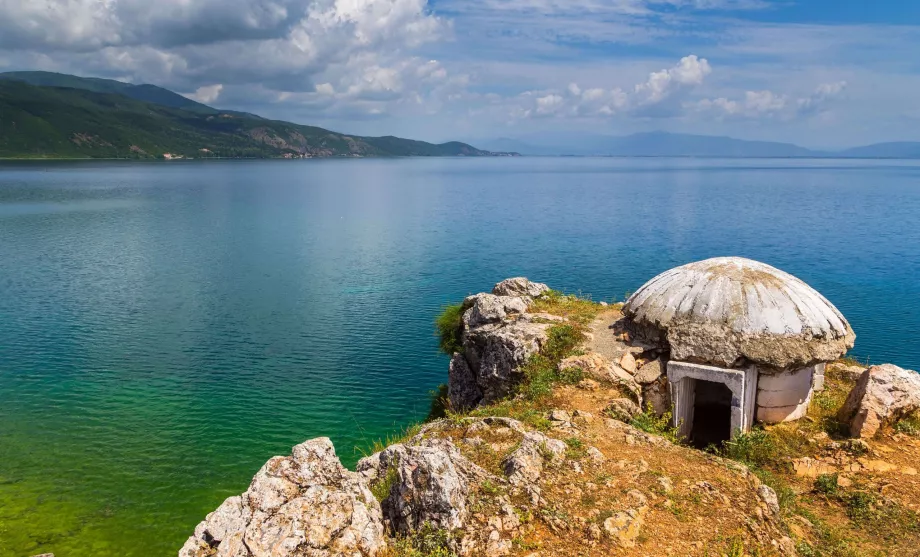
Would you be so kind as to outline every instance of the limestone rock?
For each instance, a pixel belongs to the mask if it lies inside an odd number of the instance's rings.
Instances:
[[[640,388],[632,376],[619,366],[615,365],[602,355],[596,352],[590,352],[586,354],[566,358],[557,365],[559,370],[574,368],[581,369],[584,374],[594,379],[613,383],[622,386],[638,398],[640,394]]]
[[[604,521],[604,531],[615,541],[623,547],[628,548],[634,547],[644,524],[644,517],[648,510],[647,499],[645,495],[637,490],[630,490],[627,494],[627,502],[632,508],[622,512],[618,512]]]
[[[767,485],[761,484],[757,489],[758,496],[764,503],[773,516],[778,516],[780,512],[780,508],[777,496],[774,490]]]
[[[450,441],[439,439],[423,440],[419,445],[392,445],[381,452],[361,460],[357,467],[359,472],[374,481],[382,481],[390,474],[396,474],[389,494],[382,503],[383,514],[394,531],[405,534],[417,530],[427,523],[442,529],[453,530],[461,528],[465,525],[468,517],[467,502],[470,490],[471,480],[488,475],[477,466],[466,459]]]
[[[831,371],[844,378],[853,381],[858,381],[867,368],[863,366],[857,365],[833,364]]]
[[[551,290],[546,284],[532,282],[523,277],[516,277],[503,280],[495,285],[491,293],[498,296],[526,296],[535,298]]]
[[[488,325],[468,330],[464,339],[464,354],[476,378],[476,382],[482,393],[481,404],[486,404],[503,397],[510,393],[513,386],[520,378],[520,367],[534,354],[538,352],[546,340],[549,324],[524,322],[516,322],[506,324]]]
[[[838,413],[838,419],[845,423],[850,423],[850,436],[862,438],[872,437],[884,426],[893,425],[900,419],[915,411],[920,410],[920,374],[911,370],[906,370],[890,364],[886,364],[871,367],[862,374]]]
[[[671,399],[671,390],[670,385],[666,376],[661,376],[656,380],[642,386],[642,405],[643,409],[651,408],[653,413],[659,416],[672,410]]]
[[[612,400],[604,412],[616,420],[629,423],[632,419],[632,418],[639,414],[641,411],[637,404],[631,400],[626,398],[621,398]]]
[[[566,450],[566,444],[562,441],[550,438],[540,433],[531,431],[525,434],[518,448],[507,457],[503,463],[503,468],[510,482],[514,485],[532,484],[539,480],[546,462],[554,460],[563,456]]]
[[[623,353],[618,362],[619,366],[631,374],[635,374],[638,371],[636,359],[632,352],[628,351]]]
[[[498,296],[491,294],[481,293],[468,297],[464,302],[464,306],[469,308],[463,314],[463,323],[467,329],[490,323],[498,323],[512,315],[525,313],[527,309],[527,303],[523,298],[512,296]]]
[[[462,353],[453,354],[449,367],[448,378],[448,395],[451,408],[456,411],[462,411],[476,406],[483,396],[475,376]]]
[[[363,477],[342,467],[328,438],[318,438],[294,447],[290,457],[273,457],[260,469],[245,493],[228,499],[198,525],[179,553],[180,557],[291,557],[307,555],[321,557],[342,555],[368,557],[381,553],[386,546],[381,509]]]
[[[657,477],[657,481],[660,487],[662,492],[667,495],[673,493],[674,489],[672,480],[666,476]]]
[[[640,367],[634,376],[635,381],[641,385],[646,385],[657,381],[666,374],[664,366],[660,358],[658,359],[652,360]]]
[[[828,300],[796,277],[763,263],[737,257],[722,257],[688,264],[664,272],[643,285],[625,303],[623,310],[629,335],[670,350],[670,359],[729,367],[742,359],[776,369],[797,368],[834,360],[854,345],[855,335],[846,319]]]

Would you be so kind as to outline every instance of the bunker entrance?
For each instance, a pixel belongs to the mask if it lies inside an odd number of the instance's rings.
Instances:
[[[697,379],[695,383],[693,425],[690,435],[690,441],[693,446],[702,449],[711,444],[719,445],[731,438],[731,414],[732,392],[725,384],[721,383]]]

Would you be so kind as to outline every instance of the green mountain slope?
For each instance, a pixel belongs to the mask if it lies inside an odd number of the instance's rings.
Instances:
[[[13,79],[37,86],[69,88],[104,93],[118,94],[134,99],[170,107],[179,108],[213,114],[220,111],[206,105],[199,103],[166,89],[149,84],[135,85],[107,79],[95,78],[87,78],[50,72],[34,71],[0,73],[0,79]]]
[[[439,145],[393,137],[372,138],[346,135],[315,127],[264,119],[248,114],[217,110],[155,86],[135,86],[108,80],[97,80],[40,72],[21,72],[0,80],[0,157],[50,158],[73,157],[109,158],[160,158],[167,154],[189,158],[217,157],[375,156],[488,156],[493,154],[462,143],[452,142]]]

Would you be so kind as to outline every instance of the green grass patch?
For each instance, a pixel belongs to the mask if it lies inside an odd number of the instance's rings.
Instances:
[[[371,483],[369,487],[372,493],[378,502],[382,503],[390,494],[393,486],[398,479],[398,474],[395,467],[390,467],[384,476],[376,481]]]
[[[838,474],[822,474],[817,477],[814,483],[814,490],[819,493],[829,497],[836,497],[839,491],[838,478]]]
[[[540,353],[533,355],[521,369],[524,378],[518,389],[528,400],[539,400],[550,394],[556,384],[573,384],[579,382],[583,377],[582,371],[575,369],[566,369],[559,371],[558,366],[560,361],[576,353],[576,347],[585,339],[584,334],[580,328],[567,324],[550,327],[547,331],[547,339]]]
[[[576,437],[571,437],[564,440],[567,446],[566,457],[570,459],[579,460],[587,456],[587,447],[582,440]]]
[[[914,412],[896,423],[894,427],[895,431],[908,435],[916,437],[920,437],[920,412]]]
[[[581,296],[567,295],[555,290],[551,290],[535,300],[530,306],[529,311],[546,313],[561,316],[578,325],[587,325],[598,315],[603,308],[600,304],[592,301],[589,296]]]
[[[430,392],[431,402],[428,416],[425,421],[428,422],[446,417],[448,416],[449,402],[448,384],[440,384],[437,389]]]
[[[368,441],[363,445],[359,445],[354,448],[355,452],[363,457],[370,456],[383,450],[389,446],[394,444],[401,443],[417,435],[421,429],[422,424],[416,423],[408,426],[404,429],[396,433],[390,434],[383,438],[376,439],[372,441]]]
[[[724,443],[720,452],[721,456],[740,462],[749,466],[758,468],[774,461],[779,451],[776,438],[764,429],[756,428],[748,432],[737,435],[731,440]]]
[[[463,304],[458,304],[445,306],[441,314],[437,317],[435,321],[440,340],[439,343],[440,350],[446,354],[451,355],[462,350],[461,340],[463,323],[462,317],[465,310]]]
[[[643,412],[632,418],[630,425],[645,432],[663,437],[676,444],[682,443],[682,439],[678,433],[678,429],[671,424],[672,419],[672,415],[669,411],[658,417],[649,404]]]
[[[447,530],[439,529],[427,522],[422,528],[410,535],[397,538],[384,555],[388,557],[455,557],[455,553],[450,549],[451,535]]]

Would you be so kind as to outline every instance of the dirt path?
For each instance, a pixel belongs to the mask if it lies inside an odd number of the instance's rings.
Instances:
[[[589,350],[599,353],[611,361],[616,362],[622,354],[627,349],[627,345],[623,342],[616,339],[616,335],[612,328],[613,324],[623,316],[619,310],[612,308],[601,313],[590,325],[590,334],[592,335],[587,344]]]

